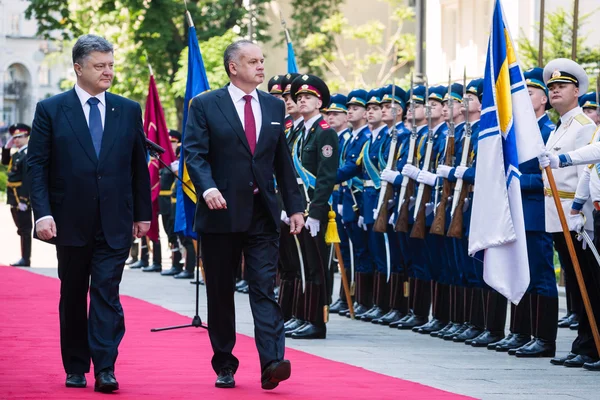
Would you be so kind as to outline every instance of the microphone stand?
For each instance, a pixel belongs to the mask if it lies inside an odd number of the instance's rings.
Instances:
[[[200,248],[199,241],[196,251],[196,279],[191,283],[196,285],[195,302],[195,314],[190,324],[181,325],[156,328],[152,328],[150,332],[157,332],[191,327],[207,329],[209,328],[205,325],[204,325],[199,315],[199,307],[200,265]],[[183,185],[195,194],[196,194],[194,188],[189,185],[180,178],[178,174],[173,171],[170,166],[165,163],[160,157],[159,150],[165,150],[156,145],[157,149],[152,145],[147,145],[148,150],[150,155],[156,159],[175,176],[176,179],[180,181],[182,185]]]

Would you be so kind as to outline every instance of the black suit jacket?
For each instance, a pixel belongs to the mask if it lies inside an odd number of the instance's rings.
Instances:
[[[286,143],[284,129],[285,103],[259,90],[258,94],[262,115],[262,124],[254,154],[252,155],[243,127],[227,88],[225,87],[193,98],[187,122],[184,141],[185,161],[198,198],[194,229],[200,233],[230,233],[247,231],[251,223],[253,208],[253,185],[257,185],[276,226],[279,230],[280,211],[277,201],[275,183],[282,196],[284,207],[289,215],[299,212],[303,212],[302,199],[297,183],[289,149]],[[209,188],[218,188],[227,202],[227,210],[209,210],[201,195]]]
[[[152,212],[150,194],[150,183],[146,155],[141,109],[137,102],[106,92],[106,114],[100,155],[96,156],[88,126],[79,98],[74,89],[43,100],[37,104],[29,145],[28,159],[32,204],[35,220],[51,214],[57,225],[57,236],[52,242],[65,246],[84,246],[94,239],[98,215],[104,235],[109,246],[116,249],[131,246],[133,221],[150,221]]]

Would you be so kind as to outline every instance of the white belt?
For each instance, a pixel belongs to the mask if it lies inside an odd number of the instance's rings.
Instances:
[[[303,178],[298,177],[297,180],[298,185],[304,185],[304,183],[302,179]]]
[[[373,181],[371,180],[367,180],[363,182],[363,187],[375,187],[375,185]]]

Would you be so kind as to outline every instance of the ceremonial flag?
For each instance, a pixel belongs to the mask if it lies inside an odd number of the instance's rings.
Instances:
[[[296,62],[295,53],[293,47],[292,41],[289,33],[287,29],[284,25],[284,29],[286,37],[288,54],[287,55],[287,72],[290,73],[298,73],[298,67]],[[284,23],[282,18],[282,24],[284,24]]]
[[[521,193],[519,164],[536,157],[543,152],[544,146],[522,72],[519,66],[500,0],[495,2],[491,33],[489,38],[485,73],[476,170],[469,242],[469,255],[484,250],[484,281],[512,302],[518,304],[528,287],[530,281]]]
[[[186,89],[184,99],[184,107],[182,137],[182,144],[185,137],[185,131],[189,107],[193,98],[197,95],[209,90],[209,85],[194,25],[189,12],[187,13],[189,23],[188,36],[188,72]],[[193,229],[193,225],[197,196],[191,189],[194,188],[188,173],[185,163],[185,153],[182,145],[180,155],[180,161],[179,176],[189,187],[184,186],[177,180],[176,185],[177,196],[176,200],[175,232],[181,233],[185,236],[195,238],[196,240],[197,236]]]
[[[170,165],[176,158],[170,143],[169,134],[163,110],[160,101],[154,77],[151,71],[148,95],[146,102],[144,118],[144,131],[149,139],[166,150],[159,158],[166,164]],[[149,171],[151,183],[151,189],[152,209],[153,211],[151,225],[147,235],[152,241],[157,241],[159,237],[159,226],[158,221],[159,207],[158,198],[159,200],[160,184],[159,171],[162,165],[157,159],[151,157],[149,161]]]

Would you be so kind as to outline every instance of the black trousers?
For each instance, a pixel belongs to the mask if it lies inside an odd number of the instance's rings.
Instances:
[[[30,206],[26,211],[21,211],[16,207],[11,207],[11,214],[16,227],[17,227],[17,234],[20,236],[27,236],[32,237],[32,231],[33,225],[32,218],[32,210]]]
[[[575,232],[571,232],[571,236],[573,241],[579,263],[597,325],[600,321],[600,267],[593,254],[590,249],[583,250],[582,243],[577,241]],[[575,354],[588,356],[598,358],[598,353],[594,341],[588,317],[583,304],[578,311],[580,316],[580,320],[577,338],[573,342],[571,351]],[[571,290],[576,289],[580,296],[579,287],[563,233],[552,233],[555,247],[560,256],[562,265],[568,282],[571,282]]]
[[[254,195],[252,222],[248,231],[241,233],[213,234],[202,234],[200,239],[206,279],[208,314],[208,330],[214,354],[211,361],[213,369],[217,373],[224,368],[230,368],[237,371],[239,360],[232,354],[236,339],[235,324],[235,305],[234,300],[235,280],[243,251],[245,262],[245,277],[249,284],[249,298],[255,326],[255,340],[262,370],[272,362],[282,360],[284,356],[284,336],[282,312],[274,296],[274,289],[279,253],[279,234],[269,213],[262,200],[260,195]]]
[[[83,247],[57,246],[58,274],[61,282],[59,307],[61,352],[65,373],[89,373],[91,357],[96,372],[106,368],[114,367],[118,353],[118,347],[125,333],[124,315],[119,296],[119,285],[122,278],[124,264],[129,252],[129,248],[113,249],[107,244],[102,232],[99,228],[90,243]],[[90,294],[89,317],[87,303],[88,289]]]
[[[290,234],[290,226],[281,221],[280,228],[279,264],[280,279],[285,280],[289,280],[291,281],[298,277],[300,272],[300,261],[298,251],[298,246],[294,235]]]

